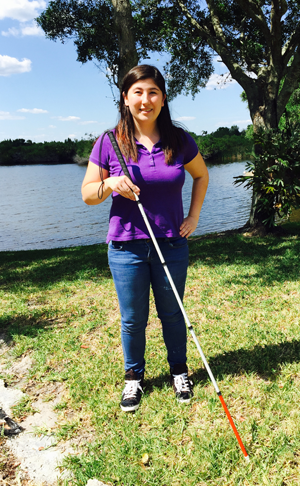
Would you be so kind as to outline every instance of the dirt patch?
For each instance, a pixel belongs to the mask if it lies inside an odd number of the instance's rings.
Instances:
[[[10,449],[7,444],[7,439],[0,437],[0,484],[4,486],[20,486],[20,484],[23,486],[31,486],[32,484],[28,475],[28,474],[20,469],[21,462],[13,456]]]
[[[59,443],[53,432],[57,426],[58,415],[54,412],[54,407],[60,402],[65,392],[64,385],[60,383],[52,383],[38,384],[28,378],[28,374],[32,364],[29,354],[14,362],[7,369],[7,362],[3,356],[10,350],[5,336],[1,336],[2,340],[0,347],[1,351],[5,348],[5,353],[1,353],[2,361],[0,368],[1,374],[4,379],[0,379],[0,407],[10,418],[15,418],[17,414],[12,412],[12,408],[27,396],[31,398],[31,405],[28,410],[20,411],[17,415],[17,420],[23,431],[19,434],[1,438],[0,475],[0,484],[12,486],[16,485],[29,486],[33,485],[56,486],[58,478],[61,477],[59,466],[65,456],[74,452],[71,444],[67,441]]]

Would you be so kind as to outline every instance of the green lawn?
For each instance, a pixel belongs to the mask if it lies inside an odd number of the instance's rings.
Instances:
[[[107,262],[106,245],[39,251],[0,253],[0,295],[1,299],[0,326],[11,341],[10,351],[1,358],[7,362],[29,353],[35,361],[28,380],[27,398],[15,411],[16,418],[30,412],[34,391],[48,383],[65,383],[65,393],[57,409],[60,424],[54,432],[58,441],[88,435],[80,452],[65,463],[74,473],[74,480],[60,484],[84,486],[89,478],[97,478],[106,483],[121,486],[300,485],[300,264],[300,224],[288,224],[286,236],[250,237],[239,235],[190,239],[190,264],[184,305],[250,458],[250,464],[246,463],[218,398],[204,368],[193,340],[189,337],[188,362],[194,385],[195,397],[189,406],[178,405],[169,384],[169,372],[159,323],[152,301],[147,332],[146,375],[145,391],[140,408],[135,414],[123,414],[118,406],[123,386],[123,363],[119,332],[120,320],[117,301]],[[5,376],[13,383],[14,377]]]

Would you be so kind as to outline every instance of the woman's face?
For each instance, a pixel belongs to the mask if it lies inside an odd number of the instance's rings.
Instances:
[[[128,106],[135,122],[139,124],[144,123],[156,123],[157,118],[160,113],[162,106],[163,108],[166,96],[162,92],[153,80],[150,77],[149,79],[141,80],[133,84],[129,89],[127,95],[123,93],[124,102],[126,106]]]

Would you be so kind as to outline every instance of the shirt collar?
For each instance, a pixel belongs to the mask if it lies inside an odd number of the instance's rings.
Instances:
[[[159,141],[155,143],[152,149],[152,153],[153,151],[156,152],[158,148],[159,151],[160,150],[162,146],[162,143],[160,139]],[[148,149],[141,143],[136,139],[135,139],[138,150],[144,149],[145,150],[148,152]]]

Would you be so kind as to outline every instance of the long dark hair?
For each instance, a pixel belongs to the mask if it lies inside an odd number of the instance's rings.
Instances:
[[[139,65],[132,68],[125,76],[123,80],[120,98],[120,103],[119,107],[120,113],[120,119],[116,127],[116,136],[121,150],[127,160],[130,158],[137,163],[138,156],[135,138],[134,137],[134,123],[133,118],[129,109],[125,104],[123,94],[127,95],[128,91],[132,85],[141,80],[148,79],[152,79],[165,96],[166,91],[164,78],[156,67],[149,65]],[[178,126],[174,125],[171,118],[167,101],[165,98],[164,104],[157,119],[157,124],[167,165],[171,165],[181,149],[184,141],[184,131]]]

